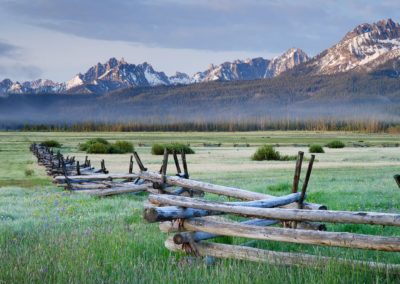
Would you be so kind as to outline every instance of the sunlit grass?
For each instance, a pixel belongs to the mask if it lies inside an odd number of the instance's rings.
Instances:
[[[295,141],[300,144],[319,143],[324,139],[332,140],[331,133],[324,134],[300,133],[297,137],[291,132],[286,139],[283,132],[277,133],[196,134],[144,133],[11,133],[2,132],[0,136],[0,283],[53,283],[57,282],[90,283],[195,283],[348,283],[397,282],[399,276],[380,274],[362,269],[348,269],[333,262],[324,269],[284,267],[265,264],[231,260],[221,260],[208,267],[204,261],[193,259],[181,254],[171,253],[163,246],[167,236],[160,233],[157,224],[147,224],[142,218],[143,203],[147,195],[125,195],[102,199],[65,192],[53,185],[28,149],[30,142],[55,139],[64,145],[63,152],[79,154],[82,158],[86,154],[77,152],[78,143],[92,137],[105,137],[110,140],[130,140],[137,146],[137,141],[151,144],[152,139],[160,142],[179,141],[197,143],[204,141],[218,141],[226,144],[221,147],[196,147],[196,154],[188,156],[189,170],[194,178],[276,195],[286,194],[292,182],[294,162],[276,162],[272,168],[269,162],[254,162],[249,159],[254,148],[233,148],[233,143],[243,140],[254,144],[268,136],[276,142]],[[400,212],[400,190],[392,179],[393,174],[400,172],[398,148],[345,148],[329,151],[317,159],[309,187],[308,200],[328,205],[329,209],[392,212]],[[400,263],[399,253],[379,252],[257,241],[256,247],[270,249],[393,263]],[[400,229],[391,227],[329,224],[328,230],[395,236],[400,236]],[[128,169],[128,155],[111,155],[106,158],[106,164],[112,169]],[[137,147],[145,164],[157,170],[162,158],[152,156],[148,147]],[[373,143],[394,142],[398,137],[373,135],[370,139]],[[278,149],[285,154],[294,154],[304,146]],[[355,140],[356,133],[339,137],[343,141]],[[233,244],[240,244],[247,240],[234,237]],[[32,175],[26,175],[26,169],[32,169]],[[380,160],[389,163],[381,167]],[[360,163],[353,167],[354,160]],[[91,156],[96,160],[102,156]],[[173,173],[172,162],[169,171]],[[345,168],[340,167],[348,162]]]

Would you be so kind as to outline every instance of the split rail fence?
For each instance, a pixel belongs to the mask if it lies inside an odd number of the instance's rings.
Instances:
[[[176,252],[182,252],[198,256],[203,256],[265,262],[273,264],[323,267],[332,262],[352,266],[360,266],[385,272],[400,273],[400,264],[392,264],[313,255],[301,253],[271,251],[242,245],[236,245],[213,242],[218,236],[227,236],[290,243],[383,251],[396,253],[400,252],[400,237],[395,237],[327,231],[326,223],[360,224],[382,226],[400,226],[400,214],[392,213],[343,211],[330,210],[324,205],[306,202],[308,185],[313,167],[315,156],[311,156],[301,189],[300,180],[304,153],[300,151],[297,158],[291,193],[279,197],[263,193],[256,192],[189,179],[188,168],[185,153],[180,154],[182,167],[176,152],[172,153],[177,173],[173,176],[167,175],[168,160],[170,153],[165,149],[162,164],[159,172],[149,171],[144,165],[136,152],[131,156],[128,174],[109,174],[103,160],[101,169],[96,171],[87,160],[81,164],[73,158],[65,158],[59,153],[54,154],[49,148],[33,143],[31,149],[38,158],[38,162],[46,167],[48,173],[54,175],[54,181],[69,190],[103,196],[124,193],[133,193],[145,191],[150,193],[144,209],[144,219],[150,223],[158,222],[160,230],[165,233],[173,233],[165,242],[166,249]],[[217,202],[203,198],[206,193],[208,198],[212,194],[238,200],[236,201]],[[133,157],[140,170],[133,174]]]

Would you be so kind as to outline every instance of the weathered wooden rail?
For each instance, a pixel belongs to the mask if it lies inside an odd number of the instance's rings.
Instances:
[[[400,238],[396,237],[369,235],[344,232],[327,232],[325,225],[317,222],[363,224],[389,226],[400,226],[400,214],[375,212],[359,212],[327,210],[326,206],[305,202],[307,188],[310,178],[314,157],[311,158],[300,193],[298,192],[303,158],[303,153],[299,153],[295,171],[291,194],[279,197],[253,192],[238,188],[222,186],[188,179],[182,179],[178,176],[168,176],[147,171],[143,171],[138,174],[141,178],[155,182],[161,182],[171,185],[191,188],[209,193],[245,200],[238,202],[218,202],[202,199],[164,194],[151,194],[144,210],[144,219],[150,222],[160,222],[160,230],[167,233],[175,233],[164,242],[166,247],[172,251],[181,251],[199,256],[209,256],[221,258],[231,258],[254,261],[259,261],[282,265],[309,265],[321,267],[329,263],[337,263],[341,265],[362,267],[392,273],[400,273],[400,265],[346,259],[285,252],[277,252],[235,245],[231,245],[212,242],[217,236],[225,236],[282,242],[313,245],[384,251],[396,253],[400,252]],[[239,222],[229,219],[231,215],[258,219],[249,219]]]
[[[135,193],[147,191],[151,184],[145,183],[132,173],[132,157],[129,165],[130,173],[124,174],[110,174],[106,168],[104,159],[101,161],[99,171],[90,165],[92,164],[86,155],[85,160],[82,164],[73,157],[69,157],[65,158],[59,151],[55,155],[51,149],[43,145],[33,143],[30,148],[37,158],[39,164],[45,166],[48,174],[54,176],[53,181],[68,190],[78,193],[83,193],[98,196],[106,196],[129,193]]]
[[[376,212],[360,212],[328,210],[325,205],[307,202],[306,193],[311,175],[314,159],[312,154],[303,182],[300,187],[302,165],[304,153],[300,152],[297,158],[291,193],[279,197],[263,193],[254,192],[239,188],[214,184],[190,179],[185,154],[181,154],[182,166],[176,152],[172,155],[176,170],[176,176],[166,175],[169,155],[165,149],[160,172],[149,171],[135,151],[130,159],[128,173],[108,173],[102,160],[101,170],[95,171],[87,157],[82,165],[72,157],[65,158],[59,153],[55,154],[49,149],[34,144],[30,147],[38,158],[38,162],[46,167],[49,174],[55,175],[54,182],[72,191],[99,196],[148,191],[150,195],[144,209],[144,219],[151,223],[160,222],[160,231],[175,234],[166,240],[165,247],[172,251],[181,251],[199,256],[206,256],[264,262],[280,265],[286,265],[323,267],[330,263],[376,270],[388,273],[400,273],[400,264],[391,264],[312,255],[300,253],[278,252],[243,246],[217,243],[212,240],[220,236],[227,236],[279,242],[382,251],[400,253],[400,237],[358,234],[346,232],[328,232],[324,223],[341,223],[389,226],[400,226],[400,214]],[[239,201],[216,202],[202,198],[205,193],[236,199]],[[133,159],[139,168],[139,172],[133,173]],[[233,221],[232,216],[239,216],[243,221]]]

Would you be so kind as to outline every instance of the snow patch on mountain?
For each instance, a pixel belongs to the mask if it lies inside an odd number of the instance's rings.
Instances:
[[[151,67],[147,66],[144,71],[144,75],[146,79],[150,86],[164,85],[168,85],[169,83],[168,81],[164,81]]]
[[[189,84],[191,83],[191,79],[187,74],[179,72],[176,72],[175,75],[169,77],[168,79],[170,84],[174,85],[178,85],[180,84],[184,85]]]
[[[78,74],[70,80],[66,82],[66,89],[68,90],[78,86],[80,86],[84,84],[84,81],[82,79],[82,74]]]
[[[367,65],[376,60],[385,56],[392,51],[400,48],[400,25],[390,20],[382,20],[373,24],[364,24],[357,26],[354,30],[350,32],[338,43],[316,57],[310,65],[315,69],[315,73],[320,74],[332,74],[340,72],[346,72],[355,69],[362,69]]]

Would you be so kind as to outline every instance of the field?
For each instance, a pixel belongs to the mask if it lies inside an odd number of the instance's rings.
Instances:
[[[163,243],[166,237],[159,232],[158,224],[147,224],[142,217],[143,205],[146,195],[125,195],[102,199],[66,192],[54,185],[28,149],[30,143],[53,138],[63,144],[62,152],[82,160],[86,154],[77,150],[77,145],[92,137],[101,137],[111,140],[127,140],[133,142],[145,165],[154,171],[159,169],[163,157],[150,155],[151,143],[173,141],[189,143],[197,154],[187,156],[191,178],[277,195],[288,194],[294,171],[294,161],[255,162],[249,159],[258,145],[272,143],[283,155],[294,155],[301,149],[309,157],[307,144],[312,143],[324,144],[338,138],[347,144],[343,149],[325,149],[326,153],[317,155],[308,191],[308,200],[327,205],[329,209],[392,212],[400,212],[400,191],[393,179],[393,174],[400,174],[400,135],[321,132],[281,132],[193,133],[144,132],[138,133],[108,133],[0,132],[0,283],[60,283],[72,282],[89,283],[333,283],[397,283],[399,275],[386,275],[360,268],[348,269],[333,262],[324,269],[286,267],[232,260],[220,260],[209,266],[206,261],[168,252]],[[400,254],[391,253],[256,241],[256,247],[269,249],[392,263],[400,263]],[[342,231],[393,236],[400,236],[400,228],[360,225],[329,225],[328,230]],[[112,172],[127,172],[129,155],[91,155],[92,166],[99,167],[101,159],[105,159],[107,168]],[[223,238],[224,242],[243,243],[245,239],[233,239]],[[204,143],[223,143],[220,147],[205,147]]]

